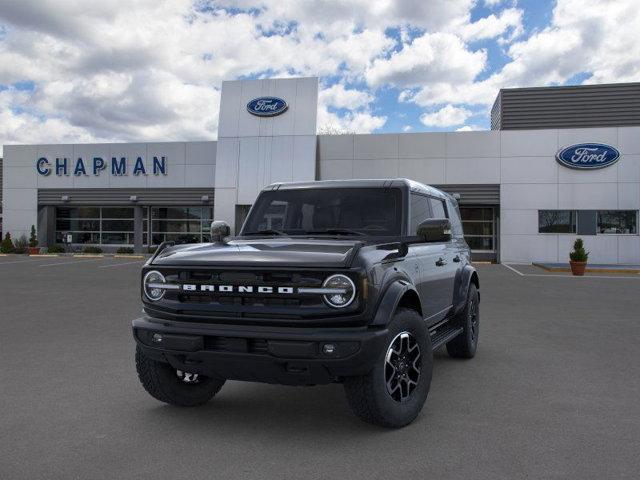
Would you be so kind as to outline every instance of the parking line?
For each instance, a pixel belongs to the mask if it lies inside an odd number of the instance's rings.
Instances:
[[[520,276],[525,276],[524,274],[507,264],[506,263],[502,263],[503,266],[514,272]]]
[[[502,263],[502,265],[520,276],[525,277],[544,277],[567,278],[581,278],[604,279],[629,279],[640,280],[640,277],[626,276],[613,276],[593,275],[575,276],[571,275],[551,274],[526,274],[519,271],[508,264]]]
[[[104,265],[97,267],[101,269],[104,268],[109,268],[122,266],[126,265],[139,264],[141,263],[141,260],[137,260],[137,261],[128,262],[115,264],[105,265]]]
[[[5,262],[0,262],[0,265],[7,265],[12,264],[27,263],[34,262],[38,260],[43,260],[47,258],[38,258],[30,259],[32,258],[29,259],[21,260]]]
[[[96,258],[92,259],[85,259],[77,261],[73,261],[61,262],[47,264],[39,265],[39,267],[44,267],[60,265],[65,265],[81,263],[87,263],[97,261],[103,259],[101,258]]]

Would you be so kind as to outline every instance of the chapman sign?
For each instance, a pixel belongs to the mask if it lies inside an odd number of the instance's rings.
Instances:
[[[252,100],[247,104],[247,108],[248,112],[254,115],[264,117],[280,115],[287,110],[288,106],[285,100],[277,97],[260,97]]]
[[[165,156],[158,157],[154,156],[150,165],[145,165],[144,158],[139,156],[134,160],[130,160],[126,157],[112,157],[109,161],[100,157],[86,158],[79,157],[74,161],[65,157],[52,159],[45,157],[38,158],[36,162],[37,173],[43,176],[47,176],[53,173],[58,176],[66,176],[71,175],[78,176],[98,176],[103,172],[116,176],[125,176],[130,173],[135,176],[152,174],[155,175],[167,175],[167,164]]]
[[[620,156],[619,151],[615,148],[608,145],[596,143],[586,143],[569,146],[564,148],[557,153],[556,158],[559,163],[569,168],[589,170],[604,168],[617,162]]]

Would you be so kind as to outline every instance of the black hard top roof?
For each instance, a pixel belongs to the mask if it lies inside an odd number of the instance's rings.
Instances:
[[[294,182],[274,183],[264,188],[263,191],[278,190],[319,189],[320,188],[406,188],[412,191],[442,198],[448,196],[445,192],[430,186],[405,178],[396,178],[394,179],[360,179],[338,180],[329,180],[305,182]]]

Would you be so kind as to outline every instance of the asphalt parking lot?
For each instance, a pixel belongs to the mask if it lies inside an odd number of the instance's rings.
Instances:
[[[0,479],[228,478],[281,479],[383,478],[542,479],[638,478],[640,467],[640,328],[638,309],[640,275],[608,278],[588,277],[577,279],[562,275],[523,276],[501,265],[479,266],[482,298],[480,345],[475,360],[457,361],[437,352],[432,386],[425,408],[416,422],[403,430],[386,430],[362,423],[350,413],[341,386],[289,387],[229,382],[209,405],[196,409],[180,409],[163,405],[146,394],[138,382],[133,361],[134,345],[130,332],[130,320],[140,314],[138,272],[143,261],[111,258],[32,258],[9,256],[0,259]]]

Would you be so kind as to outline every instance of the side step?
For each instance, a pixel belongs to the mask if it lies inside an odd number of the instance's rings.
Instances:
[[[463,332],[463,327],[455,327],[445,323],[445,324],[437,327],[433,330],[430,331],[432,347],[433,351],[434,351],[448,342]]]

